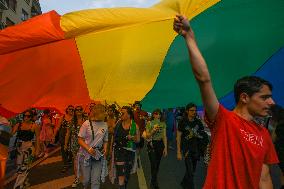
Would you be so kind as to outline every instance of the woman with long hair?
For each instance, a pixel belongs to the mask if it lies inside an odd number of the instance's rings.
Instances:
[[[33,123],[31,119],[32,117],[32,112],[28,110],[23,112],[23,121],[19,123],[18,123],[13,127],[12,134],[13,134],[17,133],[16,138],[17,156],[17,160],[16,160],[18,168],[17,173],[18,171],[18,175],[15,184],[15,188],[18,186],[22,187],[28,185],[27,180],[27,178],[28,170],[32,162],[34,156],[37,156],[39,151],[39,130],[38,126],[34,123]],[[35,143],[35,147],[33,144],[34,137],[36,139]],[[25,178],[23,179],[18,179],[20,178]]]
[[[66,141],[69,141],[70,139],[70,151],[72,152],[74,171],[75,175],[75,179],[72,185],[73,188],[77,187],[77,186],[79,182],[79,175],[78,158],[77,154],[80,146],[78,143],[78,136],[80,129],[82,125],[85,121],[86,120],[83,114],[84,112],[82,106],[76,106],[75,109],[73,121],[73,125],[67,128],[66,137]],[[64,148],[65,152],[66,150],[67,152],[68,144],[65,143]]]
[[[145,137],[148,142],[147,145],[147,150],[151,166],[151,188],[155,189],[159,189],[157,178],[158,173],[161,159],[162,155],[167,156],[167,140],[166,129],[166,125],[162,118],[161,117],[162,113],[160,109],[155,109],[152,114],[151,121],[148,122],[146,126],[146,135]]]
[[[107,158],[109,160],[111,158],[112,150],[113,141],[114,129],[118,119],[118,113],[114,106],[113,107],[112,105],[108,107],[107,112],[106,122],[108,126],[108,141]]]
[[[59,136],[59,140],[61,147],[61,152],[63,163],[63,168],[60,172],[65,173],[68,169],[68,164],[71,158],[71,151],[70,153],[68,146],[66,149],[65,146],[67,146],[71,143],[70,142],[69,138],[66,137],[67,129],[68,128],[69,128],[73,125],[74,107],[75,106],[70,105],[66,108],[65,113],[59,121]]]

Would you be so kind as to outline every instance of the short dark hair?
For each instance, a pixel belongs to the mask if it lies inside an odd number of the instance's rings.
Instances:
[[[240,96],[243,93],[245,93],[250,97],[254,94],[260,91],[260,89],[264,86],[262,85],[267,85],[272,92],[272,84],[269,82],[259,77],[255,76],[246,76],[237,80],[234,86],[234,96],[236,104],[239,102]]]
[[[196,104],[192,103],[188,103],[190,104],[187,104],[185,109],[187,112],[190,108],[194,107],[197,108]]]
[[[142,105],[140,101],[135,101],[133,105],[134,108],[136,106],[134,105],[139,105],[140,108],[142,108]]]

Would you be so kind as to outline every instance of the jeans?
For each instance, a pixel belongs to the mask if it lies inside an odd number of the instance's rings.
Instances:
[[[153,184],[157,184],[157,177],[159,169],[161,159],[163,154],[164,148],[164,144],[162,140],[160,141],[152,141],[152,145],[150,144],[147,145],[148,149],[147,149],[150,162],[151,166],[151,183]]]
[[[187,157],[186,155],[184,162],[185,160],[186,171],[182,181],[181,184],[183,188],[184,189],[194,189],[194,173],[196,169],[197,159],[194,158],[189,155]]]
[[[83,177],[83,184],[84,188],[87,188],[89,184],[90,181],[91,183],[91,189],[99,189],[100,187],[100,182],[102,167],[102,161],[100,160],[96,160],[91,158],[88,160],[82,160],[80,161],[80,165]]]

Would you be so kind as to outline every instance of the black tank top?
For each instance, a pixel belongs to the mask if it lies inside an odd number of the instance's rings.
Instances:
[[[17,132],[17,138],[22,141],[30,141],[34,138],[34,134],[36,134],[31,130],[21,130],[22,123],[20,123],[19,128]]]
[[[126,138],[129,133],[129,129],[127,130],[124,129],[122,125],[122,122],[118,122],[115,129],[114,136],[115,134],[114,138],[115,146],[119,148],[126,147],[127,147],[127,145],[128,139]]]

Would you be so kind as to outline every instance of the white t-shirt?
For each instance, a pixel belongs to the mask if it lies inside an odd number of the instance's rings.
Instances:
[[[101,148],[105,142],[108,142],[108,127],[106,123],[107,122],[100,122],[92,121],[93,130],[94,134],[94,138],[93,139],[91,125],[89,120],[86,120],[82,125],[78,134],[79,137],[83,138],[86,144],[91,147],[97,148]],[[81,147],[80,146],[79,153],[82,153],[85,157],[85,159],[87,159],[91,157],[89,153],[84,149]]]

